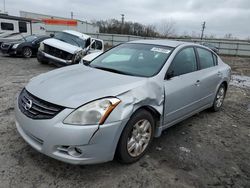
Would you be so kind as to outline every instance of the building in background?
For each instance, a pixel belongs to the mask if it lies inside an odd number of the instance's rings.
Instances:
[[[76,19],[72,19],[55,16],[47,15],[36,13],[28,12],[24,11],[20,11],[20,16],[26,18],[38,20],[41,20],[44,24],[44,26],[47,34],[52,33],[59,31],[66,30],[73,30],[78,31],[84,33],[99,33],[99,27],[93,24],[83,21]]]

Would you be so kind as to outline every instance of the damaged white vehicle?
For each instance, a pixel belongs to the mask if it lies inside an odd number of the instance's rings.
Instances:
[[[92,38],[88,35],[76,31],[68,30],[64,30],[66,31],[59,32],[52,36],[54,37],[41,42],[38,52],[37,57],[38,61],[43,64],[50,63],[61,66],[64,65],[69,65],[79,63],[84,56],[90,53],[99,52],[103,52],[104,50],[104,45],[102,40]]]

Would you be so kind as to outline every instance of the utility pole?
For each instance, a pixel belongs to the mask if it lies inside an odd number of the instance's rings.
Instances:
[[[122,14],[121,13],[122,19],[121,32],[121,34],[123,34],[124,26],[124,16],[126,15]]]
[[[3,0],[3,11],[4,15],[6,12],[5,7],[6,9],[5,4],[5,0]]]
[[[71,19],[73,19],[74,15],[72,11],[71,14]]]
[[[122,14],[121,13],[122,19],[122,25],[124,25],[124,16],[126,15]]]
[[[202,30],[201,36],[201,40],[203,40],[204,32],[204,31],[206,27],[206,22],[204,21],[202,25],[202,29],[201,32]]]

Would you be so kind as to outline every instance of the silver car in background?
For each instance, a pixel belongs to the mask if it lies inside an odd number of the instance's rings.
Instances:
[[[154,137],[159,137],[163,130],[205,109],[210,108],[214,111],[218,111],[222,105],[230,79],[231,69],[211,50],[203,46],[185,42],[164,40],[142,40],[122,44],[102,54],[89,63],[74,65],[52,71],[38,76],[30,80],[29,84],[21,91],[16,101],[15,109],[17,130],[27,143],[40,152],[59,160],[74,164],[86,164],[106,162],[112,160],[116,156],[121,162],[128,163],[134,162],[141,158],[148,149]]]

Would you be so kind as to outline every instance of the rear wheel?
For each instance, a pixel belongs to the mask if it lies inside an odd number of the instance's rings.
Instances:
[[[226,88],[224,84],[222,84],[219,88],[216,94],[212,108],[213,111],[215,112],[220,110],[223,104],[226,93]]]
[[[134,114],[128,122],[126,126],[123,131],[118,144],[117,151],[118,158],[121,162],[126,163],[132,163],[140,159],[145,153],[148,149],[151,143],[152,139],[153,139],[155,122],[153,117],[150,112],[149,112],[145,110],[140,110]]]
[[[25,58],[30,58],[32,55],[32,49],[28,47],[24,47],[22,51],[22,56]]]

